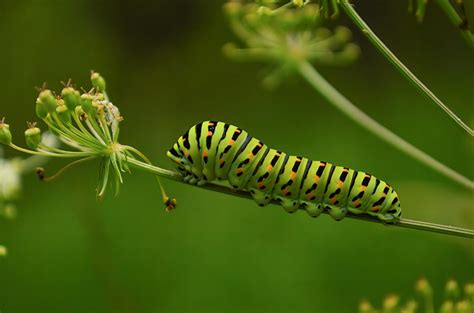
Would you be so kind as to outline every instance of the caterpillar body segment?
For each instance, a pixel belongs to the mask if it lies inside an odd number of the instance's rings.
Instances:
[[[388,223],[396,223],[401,217],[401,208],[398,196],[390,185],[370,174],[322,161],[313,161],[304,157],[292,156],[280,151],[270,148],[238,127],[218,121],[206,121],[191,127],[172,147],[166,154],[175,164],[179,173],[184,176],[184,180],[192,184],[202,185],[209,181],[226,179],[233,188],[248,190],[258,205],[264,206],[274,199],[288,212],[292,213],[302,207],[311,217],[318,217],[325,209],[335,220],[340,220],[349,212],[356,214],[368,214]]]

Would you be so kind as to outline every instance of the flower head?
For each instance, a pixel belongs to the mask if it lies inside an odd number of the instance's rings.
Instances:
[[[263,82],[270,86],[277,85],[282,78],[296,70],[301,62],[309,62],[324,65],[341,65],[349,63],[356,59],[359,54],[359,47],[350,42],[351,34],[350,30],[344,27],[337,27],[332,31],[321,26],[324,19],[321,15],[320,6],[313,4],[307,4],[301,1],[293,1],[281,6],[278,5],[278,1],[230,1],[224,7],[234,32],[247,47],[239,49],[235,44],[229,43],[224,46],[224,52],[233,59],[242,60],[262,61],[273,65],[273,70]]]

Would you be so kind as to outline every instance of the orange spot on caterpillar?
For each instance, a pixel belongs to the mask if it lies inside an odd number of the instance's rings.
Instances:
[[[265,186],[264,182],[260,182],[257,184],[260,190],[262,188],[264,187],[265,187]]]
[[[212,131],[208,131],[207,136],[210,137],[213,135]]]
[[[237,133],[241,133],[241,130],[240,129],[236,129],[235,133],[236,132]]]
[[[361,185],[359,189],[361,191],[365,191],[367,188],[367,186],[365,186]]]
[[[343,187],[344,183],[345,182],[339,181],[338,183],[338,187],[341,188]]]
[[[338,201],[336,196],[330,199],[333,204],[336,204]]]
[[[236,141],[232,139],[228,141],[230,142],[227,144],[232,145],[235,143],[235,142]]]
[[[208,157],[208,152],[209,151],[205,150],[203,152],[203,157]]]
[[[237,172],[238,174],[243,172],[245,170],[242,168],[237,168],[236,170],[236,174]]]
[[[273,166],[272,165],[268,165],[267,170],[268,172],[269,170],[269,172],[273,170]]]
[[[290,178],[294,180],[296,178],[296,174],[298,173],[294,172],[291,172],[290,177]]]
[[[313,192],[310,192],[307,196],[307,200],[311,200],[311,199],[313,196]]]
[[[359,199],[355,200],[357,201],[353,201],[353,205],[356,206],[360,205],[361,203]]]
[[[320,177],[316,175],[315,177],[314,175],[314,182],[317,183],[319,182],[320,178]]]
[[[370,209],[372,212],[378,212],[380,210],[380,206],[377,206]]]

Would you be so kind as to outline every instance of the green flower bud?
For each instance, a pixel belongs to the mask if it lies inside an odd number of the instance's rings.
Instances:
[[[3,257],[7,255],[7,250],[5,246],[0,245],[0,257]]]
[[[69,111],[67,106],[65,105],[58,105],[56,109],[56,111],[61,121],[66,125],[71,123],[71,120],[70,111]]]
[[[93,111],[93,107],[92,103],[93,99],[93,96],[87,93],[88,94],[82,94],[81,96],[82,102],[81,106],[84,112],[89,113]]]
[[[74,111],[74,110],[77,106],[81,104],[81,97],[79,92],[73,88],[71,87],[66,87],[62,89],[61,95],[64,100],[65,104],[69,110]]]
[[[416,283],[415,289],[421,294],[426,297],[431,297],[433,293],[433,292],[432,288],[426,278],[420,278]]]
[[[44,104],[40,99],[41,98],[37,98],[36,103],[36,108],[35,108],[37,116],[41,119],[45,119],[47,117],[48,113]]]
[[[41,130],[33,125],[32,126],[34,127],[31,127],[25,131],[25,139],[27,146],[31,149],[36,150],[41,142],[42,139]]]
[[[456,313],[472,313],[472,305],[469,301],[465,300],[461,301],[456,303]]]
[[[91,82],[96,91],[100,92],[104,92],[106,88],[106,84],[105,80],[100,74],[96,72],[92,72],[91,75]]]
[[[399,302],[399,296],[392,294],[393,295],[389,295],[384,299],[383,306],[385,312],[390,312],[394,311],[397,306]]]
[[[372,306],[369,301],[364,300],[360,302],[358,310],[359,313],[371,313],[375,312],[374,308]]]
[[[292,0],[293,5],[298,8],[300,8],[304,6],[304,0]]]
[[[453,302],[448,300],[443,303],[440,309],[440,313],[454,313],[454,306]]]
[[[464,292],[467,297],[469,297],[474,300],[474,283],[470,283],[466,284],[464,288]]]
[[[51,91],[47,89],[46,89],[42,91],[41,91],[38,98],[39,98],[40,102],[43,103],[44,107],[45,110],[50,113],[55,111],[57,105],[56,100]]]
[[[455,280],[451,279],[447,282],[445,289],[446,296],[449,298],[456,299],[460,296],[460,289],[457,282]]]
[[[12,136],[10,131],[9,129],[9,125],[5,123],[3,118],[1,121],[0,119],[0,143],[7,145],[11,144],[12,140]]]
[[[10,219],[11,220],[16,218],[17,212],[15,206],[11,204],[7,204],[0,212],[1,216],[2,214],[6,219]]]

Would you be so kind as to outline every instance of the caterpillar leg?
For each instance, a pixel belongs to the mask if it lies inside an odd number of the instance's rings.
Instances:
[[[371,215],[375,216],[379,219],[385,223],[389,223],[389,224],[398,222],[399,220],[399,218],[394,216],[391,214],[381,214],[383,213],[372,214],[368,213]]]
[[[317,217],[323,212],[324,208],[321,204],[319,204],[307,201],[301,201],[301,205],[305,210],[309,216],[313,217]]]
[[[258,205],[263,207],[269,203],[271,199],[271,195],[261,190],[254,188],[249,188],[249,190],[254,200]]]
[[[299,207],[299,204],[298,199],[285,198],[281,197],[276,197],[276,199],[284,209],[285,211],[289,213],[293,213],[297,211]]]
[[[332,217],[336,220],[338,221],[344,218],[348,211],[348,209],[346,208],[341,208],[336,206],[330,205],[326,205],[325,208],[331,216]]]

